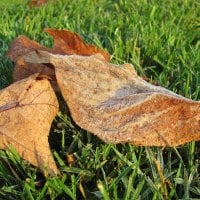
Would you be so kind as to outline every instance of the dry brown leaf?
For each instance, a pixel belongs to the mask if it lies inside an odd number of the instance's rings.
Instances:
[[[54,40],[53,52],[58,54],[67,55],[75,54],[80,55],[87,56],[97,54],[99,53],[100,54],[108,61],[110,60],[110,56],[109,53],[98,48],[93,45],[89,45],[85,43],[77,33],[75,33],[65,30],[47,29],[43,30],[53,36]]]
[[[51,124],[54,118],[58,111],[58,104],[57,99],[53,90],[48,80],[41,77],[37,74],[35,74],[26,79],[19,81],[0,91],[0,148],[5,149],[9,147],[9,145],[13,145],[22,157],[34,165],[37,166],[44,172],[46,167],[50,174],[57,174],[58,170],[55,163],[49,148],[48,139],[49,132]]]
[[[38,73],[48,76],[52,86],[54,88],[57,92],[58,88],[55,73],[54,67],[53,67],[49,65],[41,64],[27,63],[22,59],[24,58],[21,58],[17,60],[15,66],[13,73],[13,80],[16,81],[26,78],[33,74]]]
[[[33,74],[37,73],[44,74],[50,77],[51,78],[51,82],[55,90],[56,88],[57,90],[57,85],[56,81],[55,72],[53,67],[42,64],[27,63],[23,60],[22,56],[34,50],[43,50],[51,52],[51,49],[47,48],[32,40],[24,36],[20,36],[11,42],[7,55],[11,60],[15,62],[15,67],[13,73],[13,80],[16,81],[26,78]]]
[[[26,78],[35,73],[45,74],[51,78],[51,83],[54,89],[58,91],[54,69],[49,64],[48,66],[41,63],[39,64],[27,63],[23,60],[22,56],[34,50],[42,50],[50,52],[54,54],[71,54],[92,55],[98,53],[102,54],[105,58],[105,59],[109,60],[110,55],[106,52],[97,48],[94,46],[85,44],[77,34],[66,30],[45,29],[46,32],[50,34],[54,37],[54,46],[52,49],[44,47],[35,41],[30,39],[23,35],[18,37],[11,42],[7,55],[11,60],[15,62],[15,67],[13,73],[13,80],[16,81]]]
[[[47,4],[47,0],[30,0],[29,5],[30,8],[35,7],[37,7],[45,4],[46,2]]]
[[[85,57],[76,55],[68,56],[54,55],[40,50],[38,53],[32,52],[25,56],[26,62],[43,63],[52,63],[55,67],[56,75],[59,87],[68,105],[74,120],[79,126],[93,133],[106,142],[121,143],[129,142],[136,145],[149,146],[176,146],[194,140],[200,140],[200,103],[185,98],[159,86],[154,86],[148,83],[138,76],[134,70],[132,65],[128,64],[122,65],[115,65],[107,62],[99,55]]]
[[[11,42],[10,46],[9,47],[9,51],[8,49],[7,55],[11,60],[16,62],[16,61],[24,55],[34,50],[40,50],[49,51],[51,50],[41,45],[35,41],[33,40],[31,40],[25,36],[21,35],[22,36],[19,36]]]

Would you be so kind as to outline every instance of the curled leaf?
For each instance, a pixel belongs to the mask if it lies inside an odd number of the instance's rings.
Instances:
[[[33,74],[37,73],[44,74],[50,77],[50,81],[54,89],[57,90],[57,86],[54,68],[48,65],[48,66],[41,63],[41,64],[28,63],[24,61],[23,56],[28,53],[34,50],[43,50],[51,52],[51,49],[45,47],[41,45],[35,41],[28,38],[22,35],[13,40],[10,45],[9,50],[7,53],[7,55],[11,60],[15,62],[15,67],[13,73],[13,80],[16,81],[26,78]]]
[[[33,51],[34,50],[42,50],[49,51],[51,50],[41,45],[35,41],[33,40],[31,40],[25,36],[21,35],[22,36],[19,36],[11,42],[10,46],[9,47],[9,51],[8,49],[7,55],[12,61],[16,61],[21,57],[29,52]]]
[[[25,56],[26,62],[43,63],[50,63],[54,65],[57,79],[61,92],[68,105],[74,120],[79,126],[93,133],[106,142],[121,143],[131,143],[136,145],[149,146],[176,146],[194,140],[200,140],[200,103],[183,97],[161,87],[151,85],[138,76],[133,68],[131,64],[120,65],[116,65],[108,63],[99,55],[85,57],[76,55],[68,56],[54,55],[44,51],[39,51],[38,53],[32,52]]]
[[[37,74],[35,74],[26,79],[19,81],[0,91],[0,149],[6,149],[10,145],[14,146],[21,156],[32,164],[39,167],[43,172],[47,169],[50,174],[57,174],[58,170],[55,163],[49,148],[48,137],[51,124],[54,118],[58,111],[58,104],[57,99],[53,90],[48,80],[41,77]]]
[[[75,54],[80,55],[87,56],[97,54],[99,53],[100,54],[108,61],[110,60],[110,56],[109,53],[98,48],[93,45],[89,45],[85,43],[77,33],[75,33],[65,30],[47,29],[43,30],[53,36],[54,40],[53,52],[58,54],[67,55]]]

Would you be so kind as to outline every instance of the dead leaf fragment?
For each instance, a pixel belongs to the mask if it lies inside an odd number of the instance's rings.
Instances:
[[[43,172],[47,169],[50,174],[57,174],[58,170],[49,148],[48,139],[49,131],[53,120],[58,111],[58,104],[57,99],[53,90],[48,80],[46,79],[40,78],[38,74],[35,74],[26,79],[19,81],[0,91],[0,149],[6,149],[10,145],[14,146],[21,156],[32,164],[39,167]]]
[[[66,157],[67,161],[70,167],[71,166],[75,163],[75,160],[73,154],[68,154],[67,152]]]
[[[54,65],[57,79],[61,92],[68,105],[74,120],[79,126],[93,133],[106,142],[123,143],[131,143],[136,145],[149,146],[175,146],[195,140],[200,140],[200,102],[196,102],[185,98],[161,87],[152,85],[148,83],[138,76],[133,68],[131,64],[119,65],[111,64],[105,61],[100,55],[88,56],[83,56],[73,55],[69,56],[55,55],[40,50],[38,53],[32,52],[25,56],[26,62],[42,63],[46,62]]]

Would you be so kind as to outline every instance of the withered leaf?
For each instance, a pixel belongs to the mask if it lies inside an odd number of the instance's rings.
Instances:
[[[13,80],[16,81],[26,78],[35,73],[45,74],[51,78],[51,83],[54,89],[58,91],[54,69],[50,66],[42,63],[38,64],[30,63],[25,62],[22,56],[34,50],[42,50],[50,52],[54,54],[60,54],[67,55],[71,54],[88,55],[92,55],[98,53],[102,54],[105,58],[105,59],[109,60],[110,56],[107,52],[100,49],[92,45],[88,45],[84,43],[80,37],[75,33],[65,30],[45,29],[46,32],[53,36],[54,40],[54,46],[52,49],[43,46],[33,40],[31,40],[25,36],[21,35],[11,42],[7,55],[11,60],[15,62],[15,67],[13,73]]]
[[[98,53],[100,54],[108,61],[110,60],[110,56],[108,52],[102,50],[93,45],[89,45],[85,43],[77,33],[74,33],[66,30],[48,29],[47,28],[43,30],[53,36],[54,40],[54,44],[53,49],[54,54],[70,55],[73,54],[81,55],[86,56],[93,55]]]
[[[10,45],[9,50],[7,53],[7,55],[11,60],[15,62],[15,67],[13,73],[13,80],[16,81],[26,78],[33,74],[37,73],[44,74],[50,77],[51,79],[52,86],[57,90],[57,86],[54,68],[47,66],[43,64],[26,63],[22,57],[24,55],[34,50],[43,50],[51,52],[51,49],[45,47],[33,40],[31,40],[25,36],[22,35],[13,40]]]
[[[29,5],[30,8],[35,7],[41,6],[42,5],[48,2],[46,1],[48,0],[30,0]]]
[[[9,51],[8,49],[7,55],[12,61],[16,61],[22,56],[29,52],[30,52],[34,50],[42,50],[49,51],[51,50],[41,45],[35,41],[30,39],[25,36],[21,35],[22,36],[19,36],[11,42],[11,43],[9,47]]]
[[[148,83],[138,76],[133,68],[131,64],[120,65],[116,65],[108,63],[99,55],[85,57],[76,55],[68,56],[54,55],[44,51],[39,51],[38,53],[32,52],[25,56],[26,62],[42,63],[50,63],[54,65],[57,79],[61,92],[67,103],[74,121],[81,127],[93,133],[106,142],[121,143],[131,143],[136,145],[149,146],[176,146],[194,140],[200,140],[200,102],[196,102],[185,98],[159,86],[154,86]]]
[[[32,164],[39,167],[43,172],[47,169],[50,174],[57,174],[58,170],[55,163],[49,148],[48,139],[51,124],[54,118],[58,111],[58,104],[57,99],[53,90],[48,80],[41,77],[37,74],[35,74],[26,79],[19,81],[0,91],[0,148],[5,149],[12,145],[19,152],[20,156],[28,161]]]

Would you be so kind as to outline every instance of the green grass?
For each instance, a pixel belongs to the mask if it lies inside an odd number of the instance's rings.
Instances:
[[[200,100],[200,4],[198,0],[180,0],[176,1],[164,0],[138,0],[134,1],[128,0],[99,0],[61,1],[57,0],[56,3],[51,3],[39,8],[29,9],[26,3],[17,6],[13,4],[5,7],[0,7],[0,89],[12,83],[12,76],[13,64],[5,55],[9,44],[14,38],[21,34],[25,35],[49,47],[52,45],[52,38],[41,31],[46,27],[66,29],[79,33],[86,41],[109,51],[113,57],[111,62],[120,64],[126,62],[132,63],[140,76],[147,76],[161,85],[184,96],[196,100]],[[49,140],[54,157],[58,166],[61,171],[61,175],[54,177],[45,177],[35,168],[20,158],[15,150],[0,151],[0,199],[99,199],[112,200],[122,199],[126,200],[133,199],[200,199],[200,142],[192,142],[176,148],[137,147],[129,144],[114,145],[104,143],[94,136],[76,126],[68,114],[62,111],[55,119],[51,129]],[[66,154],[73,155],[74,163],[70,165],[66,158]]]
[[[0,9],[7,7],[10,7],[10,5],[14,4],[15,7],[18,3],[18,5],[23,3],[26,1],[22,0],[1,0],[0,3]]]

